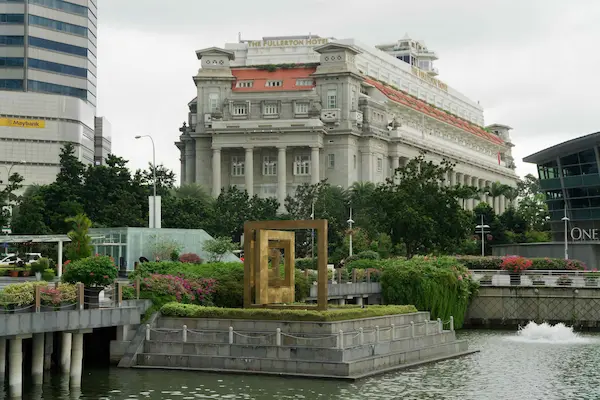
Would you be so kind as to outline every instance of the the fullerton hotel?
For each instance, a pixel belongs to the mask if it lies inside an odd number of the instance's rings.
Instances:
[[[282,206],[287,194],[293,194],[298,185],[327,179],[330,184],[348,187],[358,181],[382,182],[392,176],[395,169],[425,150],[429,159],[440,161],[445,157],[457,164],[447,183],[459,183],[483,188],[495,182],[516,186],[517,177],[514,170],[508,126],[494,125],[483,128],[483,109],[436,78],[437,71],[431,63],[437,57],[420,42],[405,38],[394,44],[372,48],[351,40],[337,40],[308,36],[247,41],[196,51],[202,67],[194,78],[198,94],[189,104],[189,120],[180,130],[181,171],[182,183],[198,183],[210,189],[216,197],[223,187],[235,185],[261,197],[276,197]],[[494,202],[483,194],[482,200],[487,201],[500,213],[508,206],[503,196]],[[476,201],[466,201],[465,207],[471,209]]]

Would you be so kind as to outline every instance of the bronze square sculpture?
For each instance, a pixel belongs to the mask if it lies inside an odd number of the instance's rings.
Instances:
[[[304,220],[302,221],[262,221],[246,222],[244,226],[244,251],[245,255],[244,264],[244,308],[296,308],[326,310],[327,306],[327,220]],[[318,278],[317,283],[318,287],[317,306],[296,306],[288,305],[294,302],[295,290],[295,233],[288,231],[296,229],[313,229],[317,231]],[[279,248],[284,250],[285,269],[284,278],[280,277],[279,266],[281,254]],[[272,267],[269,271],[269,258],[271,258]],[[253,291],[255,301],[252,303]]]

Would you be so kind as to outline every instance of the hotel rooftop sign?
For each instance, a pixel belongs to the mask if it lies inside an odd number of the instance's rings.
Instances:
[[[283,38],[279,39],[275,38],[276,39],[270,39],[259,41],[251,41],[247,42],[249,48],[258,48],[281,47],[301,47],[318,46],[326,44],[330,41],[326,38]]]

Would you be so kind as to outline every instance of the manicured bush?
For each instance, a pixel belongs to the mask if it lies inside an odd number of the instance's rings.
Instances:
[[[186,253],[179,256],[179,262],[186,263],[199,264],[202,262],[201,257],[194,253]]]
[[[167,300],[189,304],[212,305],[212,295],[214,292],[215,280],[211,279],[199,278],[186,279],[178,276],[155,274],[142,279],[140,289],[145,293],[149,293],[158,298],[162,298],[164,304]]]
[[[310,288],[312,284],[310,277],[306,277],[301,270],[297,269],[295,272],[295,301],[300,302],[304,301],[310,294]]]
[[[8,285],[0,291],[0,307],[14,306],[15,307],[22,307],[30,305],[35,301],[35,286],[47,287],[48,283],[43,281],[39,281],[37,282],[28,282]]]
[[[62,277],[62,281],[68,283],[82,283],[88,287],[95,286],[100,287],[104,287],[113,283],[118,274],[118,267],[114,264],[114,260],[110,257],[97,255],[90,257],[84,258],[70,263],[64,267],[65,269]]]
[[[470,299],[476,293],[478,286],[465,266],[461,264],[453,257],[415,257],[409,260],[392,262],[385,265],[381,277],[382,295],[386,304],[414,304],[417,309],[431,312],[432,318],[440,318],[444,321],[449,321],[450,315],[454,317],[455,327],[462,327]]]
[[[380,269],[387,263],[383,260],[365,259],[356,259],[356,260],[349,262],[345,265],[346,269],[350,274],[353,269],[365,270],[366,269]]]
[[[380,256],[378,252],[371,250],[367,250],[357,254],[358,259],[365,260],[376,260],[380,259]]]
[[[582,270],[586,267],[583,262],[576,260],[567,260],[556,258],[529,258],[533,264],[527,269],[532,270]],[[502,270],[503,257],[498,257],[492,256],[488,257],[474,256],[456,256],[455,258],[466,267],[471,270]]]
[[[40,293],[41,301],[42,305],[58,307],[64,304],[72,304],[76,302],[77,296],[77,290],[76,285],[72,284],[65,283],[61,283],[57,288],[51,287],[46,286],[41,288]]]
[[[295,260],[295,267],[296,269],[305,270],[307,269],[312,270],[316,270],[318,267],[318,262],[316,257],[314,260],[311,258],[298,258],[296,259]]]
[[[206,307],[174,303],[165,304],[161,309],[161,314],[170,317],[199,318],[238,319],[267,320],[290,321],[319,321],[323,322],[348,320],[391,315],[413,313],[417,311],[415,307],[411,305],[381,306],[369,306],[365,308],[358,308],[352,307],[335,309],[331,309],[327,311],[321,311],[294,309],[288,310],[258,309],[234,309],[211,307]]]
[[[42,274],[42,280],[50,282],[54,280],[55,278],[55,271],[56,270],[48,268],[50,269],[46,269]]]

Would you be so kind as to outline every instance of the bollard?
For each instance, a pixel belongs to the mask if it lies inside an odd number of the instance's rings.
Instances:
[[[185,344],[187,341],[187,325],[183,325],[182,336],[182,340]]]
[[[234,342],[234,334],[233,327],[230,326],[229,329],[229,344],[233,344]]]
[[[38,285],[36,285],[34,290],[35,308],[35,312],[38,313],[40,312],[41,308],[41,287]]]
[[[442,333],[443,331],[443,323],[441,319],[439,317],[437,320],[439,329],[439,333]]]
[[[337,271],[337,284],[341,284],[342,282],[342,270],[340,267]]]
[[[277,328],[276,333],[276,344],[279,348],[282,344],[281,329],[279,328]]]
[[[135,285],[136,299],[139,300],[140,298],[140,291],[141,279],[138,275],[138,277],[136,277]]]
[[[415,338],[415,326],[414,321],[412,321],[410,322],[411,328],[411,338]]]
[[[454,331],[454,317],[452,316],[450,316],[450,331]]]
[[[359,341],[360,345],[364,345],[364,332],[362,327],[360,328],[359,329]]]
[[[150,333],[151,333],[150,329],[150,325],[148,323],[146,326],[146,341],[150,341]]]
[[[391,324],[391,326],[390,341],[396,340],[395,339],[395,324]]]
[[[376,343],[379,343],[380,341],[380,330],[379,326],[375,326],[375,337]]]
[[[341,331],[340,329],[337,340],[337,345],[338,349],[343,349],[344,347],[344,342],[343,344],[344,336],[342,329]]]

